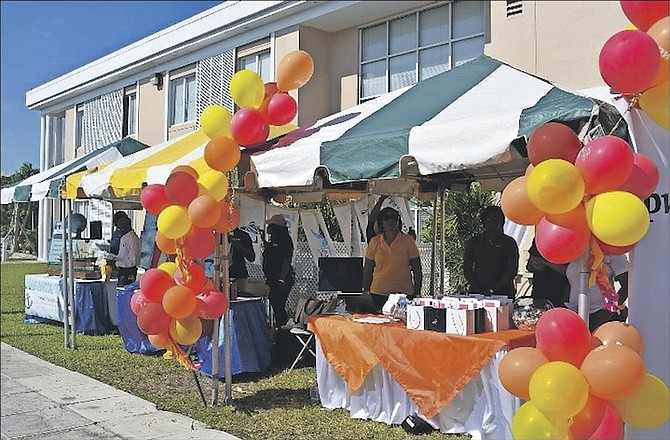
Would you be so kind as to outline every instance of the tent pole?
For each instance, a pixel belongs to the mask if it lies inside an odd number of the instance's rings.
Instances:
[[[581,263],[579,283],[578,306],[578,314],[584,321],[588,328],[589,324],[590,304],[588,290],[588,286],[590,274],[590,268],[588,263],[590,251],[590,242],[585,252],[581,258]]]
[[[446,198],[449,191],[446,191],[444,186],[440,186],[441,204],[441,216],[440,214],[441,223],[440,253],[441,259],[441,265],[440,269],[441,277],[440,296],[445,294],[445,263],[446,265],[445,256],[445,223],[444,219],[446,208]]]
[[[231,298],[229,276],[229,246],[227,234],[221,234],[222,238],[222,248],[223,260],[221,265],[223,282],[225,290],[223,291],[227,298],[229,306],[224,316],[224,344],[225,366],[225,404],[232,404],[232,378],[231,355]]]
[[[61,275],[62,283],[61,288],[63,300],[64,314],[64,318],[63,322],[64,326],[64,346],[66,350],[70,348],[69,327],[69,300],[68,278],[69,280],[67,257],[68,252],[67,249],[67,244],[65,224],[63,215],[61,217],[61,238],[63,246],[61,260],[62,271]],[[65,207],[66,201],[60,198],[61,211],[65,214]]]
[[[219,332],[221,319],[219,317],[213,321],[212,338],[212,384],[211,405],[216,407],[218,402],[219,372]],[[216,243],[213,260],[213,280],[216,290],[222,291],[220,271],[221,265],[221,251],[220,234],[215,232],[215,239]]]
[[[433,199],[433,237],[431,249],[431,267],[430,288],[431,296],[436,297],[435,287],[436,269],[436,261],[437,239],[437,209],[439,190],[434,193]]]
[[[70,315],[70,324],[71,350],[77,350],[76,335],[76,311],[75,290],[73,268],[73,241],[71,232],[72,230],[72,207],[73,201],[68,199],[68,216],[67,214],[68,222],[68,272],[69,280],[68,285],[69,289]]]

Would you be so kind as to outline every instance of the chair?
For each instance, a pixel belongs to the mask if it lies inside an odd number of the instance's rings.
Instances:
[[[316,354],[314,350],[310,346],[310,345],[314,339],[314,334],[308,330],[300,328],[295,327],[290,330],[291,335],[292,333],[302,346],[301,350],[300,350],[288,371],[289,373],[293,369],[298,362],[303,358],[307,350],[316,360]]]

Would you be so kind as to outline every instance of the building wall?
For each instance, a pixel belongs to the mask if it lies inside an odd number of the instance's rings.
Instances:
[[[309,125],[322,117],[331,113],[331,102],[333,98],[330,87],[332,80],[330,51],[331,47],[329,34],[314,28],[301,26],[299,30],[299,48],[309,53],[314,61],[314,72],[308,83],[298,90],[300,100],[298,109],[300,126]]]
[[[165,83],[159,88],[151,84],[148,77],[139,81],[138,92],[138,114],[137,139],[142,142],[148,145],[153,145],[163,142],[166,138],[166,123],[167,119],[166,114],[166,100],[167,86]]]
[[[330,114],[350,108],[358,104],[358,72],[359,32],[357,27],[331,34],[331,74],[330,93],[334,97],[331,106]]]

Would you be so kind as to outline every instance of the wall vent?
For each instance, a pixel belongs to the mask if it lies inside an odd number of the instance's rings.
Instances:
[[[506,17],[509,18],[517,16],[523,13],[523,1],[519,0],[516,0],[512,1],[506,1]]]

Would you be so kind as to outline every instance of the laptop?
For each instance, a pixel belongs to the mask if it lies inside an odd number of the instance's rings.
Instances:
[[[336,294],[338,301],[343,300],[346,305],[346,311],[350,313],[378,313],[371,296],[369,292],[363,292],[363,257],[319,257],[319,272],[318,293],[327,293]]]

